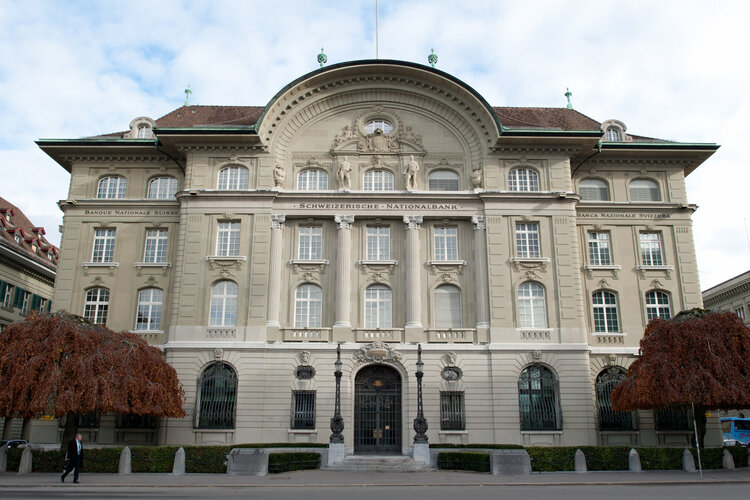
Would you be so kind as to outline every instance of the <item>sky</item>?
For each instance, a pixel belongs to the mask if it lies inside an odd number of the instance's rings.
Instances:
[[[750,177],[745,146],[750,129],[750,66],[746,49],[750,15],[750,2],[672,0],[613,2],[575,1],[383,0],[379,2],[379,57],[425,63],[432,48],[439,57],[437,67],[465,81],[496,106],[565,106],[565,88],[571,88],[574,108],[597,120],[620,119],[631,133],[685,142],[720,143],[719,151],[686,179],[689,201],[700,206],[694,217],[694,236],[703,290],[750,269],[750,204],[746,203]],[[263,105],[288,82],[318,67],[316,57],[323,46],[330,63],[375,57],[375,0],[320,1],[176,1],[68,1],[0,0],[0,194],[22,208],[34,223],[46,227],[48,240],[58,244],[62,215],[56,204],[68,194],[69,174],[34,145],[38,138],[74,138],[125,130],[132,119],[141,115],[157,118],[182,105],[185,87],[190,84],[192,104]]]

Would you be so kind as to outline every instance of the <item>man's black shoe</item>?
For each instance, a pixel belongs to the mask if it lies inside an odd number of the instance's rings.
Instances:
[[[64,476],[61,475],[61,482],[65,483],[64,482]]]
[[[78,480],[74,480],[73,483],[79,483],[79,481]]]

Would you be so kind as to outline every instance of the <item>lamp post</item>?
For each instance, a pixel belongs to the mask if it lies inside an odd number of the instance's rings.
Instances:
[[[417,417],[415,418],[413,426],[416,433],[414,439],[414,443],[428,443],[428,438],[425,433],[428,429],[428,424],[423,412],[422,380],[423,376],[423,368],[424,364],[421,357],[422,351],[421,344],[418,344],[418,354],[416,378],[417,378]]]
[[[336,381],[335,394],[335,402],[334,415],[331,419],[330,426],[332,433],[330,437],[330,443],[344,443],[344,438],[342,434],[344,427],[343,417],[341,416],[340,401],[340,386],[342,375],[341,348],[339,343],[337,349],[337,358],[334,364],[335,368],[334,376]]]

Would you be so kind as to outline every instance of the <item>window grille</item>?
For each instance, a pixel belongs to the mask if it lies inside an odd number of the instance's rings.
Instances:
[[[605,181],[598,179],[585,179],[580,181],[579,186],[579,192],[583,200],[590,201],[608,201],[610,200],[608,185]]]
[[[629,189],[630,193],[630,200],[634,202],[639,202],[644,201],[648,202],[653,201],[660,201],[659,187],[655,182],[647,179],[636,179],[632,181],[631,180]]]
[[[516,243],[517,257],[524,258],[536,258],[540,257],[539,228],[537,223],[516,223]]]
[[[147,199],[174,199],[177,191],[178,183],[176,178],[167,176],[165,177],[157,177],[150,180],[148,186]]]
[[[619,367],[611,367],[602,371],[598,376],[595,384],[598,426],[600,431],[632,431],[637,430],[637,412],[620,412],[612,409],[610,396],[612,390],[616,387],[624,380],[626,375],[624,370]]]
[[[546,313],[546,304],[543,287],[536,283],[528,282],[521,285],[518,290],[519,323],[521,328],[547,328]]]
[[[147,229],[144,250],[144,262],[149,263],[162,263],[166,262],[167,247],[168,239],[168,229]]]
[[[462,328],[462,312],[461,293],[459,289],[452,285],[443,285],[436,288],[434,293],[435,307],[435,328],[441,329]]]
[[[368,226],[366,230],[366,234],[367,260],[390,260],[390,227],[384,227]]]
[[[660,266],[664,264],[663,260],[661,236],[660,233],[646,232],[642,232],[640,235],[640,245],[642,265],[647,266]]]
[[[590,265],[597,266],[607,266],[612,264],[609,233],[607,232],[589,232],[588,235],[589,261]]]
[[[654,410],[655,429],[661,431],[687,431],[692,430],[692,414],[689,408],[681,407],[668,407],[663,409]]]
[[[239,256],[240,235],[241,222],[233,221],[231,222],[219,222],[218,225],[216,249],[216,256]]]
[[[325,171],[317,169],[309,169],[301,172],[298,176],[297,189],[300,190],[328,190],[328,175]]]
[[[649,322],[654,319],[659,318],[667,320],[671,318],[671,312],[669,295],[667,293],[659,291],[651,291],[646,294],[646,307],[648,320]]]
[[[592,296],[593,309],[594,317],[594,330],[598,333],[608,333],[619,332],[619,321],[617,304],[617,300],[615,294],[601,290],[596,292]]]
[[[458,247],[457,228],[455,227],[434,227],[434,242],[435,260],[442,261],[446,261],[457,260],[458,258],[457,245]]]
[[[237,395],[237,376],[235,370],[226,363],[213,363],[206,368],[201,375],[199,382],[197,421],[197,427],[203,429],[230,429],[235,427],[235,411]]]
[[[304,284],[297,288],[295,295],[295,321],[294,319],[295,328],[319,328],[322,324],[322,291],[320,287],[312,284]]]
[[[429,174],[429,191],[459,191],[459,177],[457,173],[449,170],[438,170]]]
[[[98,183],[97,194],[97,199],[110,199],[123,198],[125,197],[127,181],[124,177],[118,176],[103,177]]]
[[[248,189],[249,179],[249,172],[247,168],[239,166],[224,167],[219,173],[217,185],[217,189],[222,190],[229,190]]]
[[[315,260],[322,259],[322,227],[318,226],[301,226],[299,229],[299,245],[298,258],[301,260]]]
[[[440,393],[440,420],[441,430],[465,430],[464,392],[460,391],[446,391]]]
[[[392,302],[391,297],[391,290],[387,287],[383,285],[372,285],[365,290],[365,328],[391,328],[392,324],[391,309]]]
[[[539,191],[539,183],[538,174],[533,169],[520,168],[509,171],[508,176],[509,191]]]
[[[126,414],[118,413],[115,417],[115,427],[118,429],[156,429],[158,426],[158,418],[148,415]]]
[[[561,430],[561,425],[559,414],[557,388],[557,383],[551,371],[542,365],[531,365],[522,371],[518,381],[519,391],[519,400],[521,427],[521,431],[534,430]]]
[[[94,243],[92,253],[92,262],[99,263],[108,263],[113,261],[113,256],[114,252],[116,229],[96,229],[95,232]]]
[[[371,170],[366,172],[363,179],[363,189],[370,191],[388,191],[394,189],[394,178],[391,172],[384,170]]]
[[[86,293],[83,317],[92,323],[99,325],[106,325],[108,310],[109,289],[104,288],[94,288],[88,290]]]
[[[292,429],[315,429],[315,405],[316,391],[303,391],[292,391],[293,399],[293,408],[291,425]]]

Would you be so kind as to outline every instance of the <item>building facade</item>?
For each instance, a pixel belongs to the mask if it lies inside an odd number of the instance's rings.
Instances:
[[[33,224],[20,209],[0,196],[0,332],[8,324],[21,320],[31,311],[50,312],[58,257],[58,248],[46,241],[44,228]],[[23,421],[16,419],[0,419],[3,439],[19,438],[23,435],[28,438],[31,427],[23,425]]]
[[[747,271],[702,292],[704,307],[711,310],[733,312],[742,319],[746,326],[750,326],[750,271]]]
[[[157,120],[136,118],[127,132],[78,140],[41,140],[38,145],[71,174],[70,193],[59,205],[64,213],[61,259],[55,294],[55,305],[117,330],[133,330],[162,348],[185,386],[187,418],[153,423],[151,435],[117,423],[114,416],[102,417],[94,432],[99,443],[144,438],[166,443],[328,442],[334,399],[335,346],[342,345],[344,438],[348,452],[409,451],[415,433],[417,344],[423,346],[425,411],[432,443],[517,443],[531,445],[633,444],[685,444],[690,436],[682,414],[618,414],[609,409],[609,392],[635,357],[647,321],[702,304],[690,222],[695,206],[687,202],[684,178],[718,148],[712,144],[676,143],[627,134],[625,125],[615,119],[600,123],[570,108],[492,108],[475,90],[449,74],[417,64],[379,60],[339,64],[314,71],[288,84],[265,106],[184,106]]]

